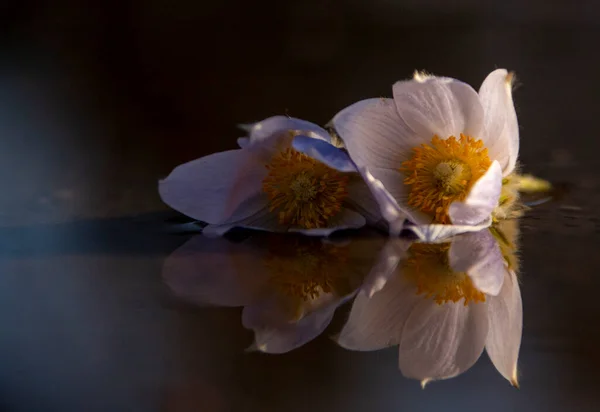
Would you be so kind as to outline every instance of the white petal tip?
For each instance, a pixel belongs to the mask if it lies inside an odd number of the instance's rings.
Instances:
[[[507,85],[511,90],[515,80],[515,73],[511,71],[512,72],[508,72],[505,78],[506,85]]]
[[[424,390],[429,383],[430,382],[433,380],[429,378],[425,378],[427,379],[424,379],[420,382],[421,386],[422,389]]]
[[[517,372],[515,368],[515,372],[514,372],[512,377],[510,380],[510,384],[517,389],[520,389],[520,385],[518,381]]]
[[[254,125],[255,124],[249,124],[245,123],[247,124],[238,124],[237,126],[238,128],[247,132],[251,132]]]
[[[266,353],[267,349],[267,345],[265,344],[257,345],[256,342],[253,342],[249,347],[245,349],[245,352],[249,353],[256,352],[261,352]]]
[[[433,77],[433,76],[429,74],[424,71],[420,71],[416,70],[415,71],[413,74],[413,80],[420,83],[424,83],[428,78]]]

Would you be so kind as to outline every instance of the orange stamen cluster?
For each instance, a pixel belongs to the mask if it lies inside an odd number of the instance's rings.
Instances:
[[[402,264],[402,270],[404,274],[417,288],[417,295],[423,294],[427,298],[431,298],[439,305],[451,302],[455,303],[463,299],[465,307],[471,302],[477,303],[485,301],[485,294],[478,290],[474,285],[467,273],[455,272],[450,268],[448,260],[449,243],[435,244],[414,243],[409,249],[409,257]]]
[[[451,223],[448,214],[448,208],[453,201],[463,201],[468,194],[473,184],[487,171],[491,164],[488,152],[482,141],[461,134],[459,140],[452,136],[446,139],[440,139],[437,135],[432,138],[431,144],[423,144],[413,149],[414,153],[410,160],[403,162],[400,169],[406,176],[404,183],[410,186],[410,192],[408,198],[408,205],[418,210],[434,217],[436,223]]]
[[[264,191],[270,199],[270,212],[277,211],[280,223],[288,226],[308,229],[325,227],[328,221],[341,210],[342,202],[347,195],[347,189],[348,175],[341,173],[310,157],[291,148],[288,148],[276,154],[266,167],[269,172],[262,185]]]

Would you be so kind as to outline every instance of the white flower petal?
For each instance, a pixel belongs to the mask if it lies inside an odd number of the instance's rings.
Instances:
[[[159,192],[163,201],[174,209],[195,219],[214,224],[223,223],[234,214],[241,216],[249,216],[265,205],[248,200],[260,194],[262,188],[261,184],[266,174],[266,169],[262,163],[250,153],[243,150],[232,150],[217,153],[183,164],[175,168],[168,177],[159,182]]]
[[[323,140],[300,135],[294,138],[292,145],[296,150],[305,154],[323,163],[332,168],[342,172],[356,172],[357,170],[355,165],[350,158],[348,154],[344,151]]]
[[[367,296],[371,297],[385,286],[388,280],[396,274],[396,269],[401,260],[406,256],[406,253],[412,242],[403,238],[389,237],[380,252],[373,266],[366,277],[361,288],[361,292]]]
[[[390,224],[390,231],[394,233],[393,227],[401,231],[403,220],[407,218],[412,222],[418,224],[426,224],[431,221],[431,217],[408,206],[409,187],[403,183],[404,177],[398,170],[385,169],[375,167],[369,168],[362,167],[359,170],[377,202],[378,202],[381,214]]]
[[[220,225],[207,225],[203,230],[203,234],[210,237],[220,236],[233,228],[243,228],[281,233],[290,231],[289,226],[281,224],[277,215],[275,212],[270,212],[267,206],[267,201],[258,199],[263,205],[262,209],[251,215],[236,220],[237,216],[235,215],[225,223]]]
[[[237,141],[238,146],[243,149],[247,147],[248,146],[250,142],[249,138],[245,137],[241,137],[243,138],[238,138]]]
[[[346,349],[360,351],[370,351],[382,349],[400,343],[402,330],[407,319],[416,302],[420,301],[422,297],[417,296],[415,288],[405,282],[396,269],[397,261],[387,261],[382,264],[390,272],[382,273],[380,277],[375,277],[370,273],[371,281],[358,295],[354,301],[349,317],[341,332],[336,338],[337,343]]]
[[[338,134],[344,142],[345,146],[354,162],[360,166],[396,169],[400,167],[401,163],[410,157],[412,148],[424,142],[422,138],[416,135],[399,117],[393,99],[375,98],[360,101],[342,110],[333,118],[332,122]]]
[[[328,227],[322,228],[308,229],[290,228],[289,231],[314,236],[327,236],[335,231],[346,229],[354,229],[363,227],[366,223],[366,219],[362,215],[347,208],[342,208],[338,214],[332,217],[328,223]]]
[[[192,238],[168,257],[165,261],[163,269],[163,278],[167,284],[178,297],[199,305],[240,306],[249,304],[255,300],[264,284],[265,278],[263,273],[256,273],[251,277],[239,272],[239,268],[256,267],[257,258],[250,248],[246,248],[244,244],[234,244],[224,239],[208,239],[201,234]]]
[[[523,316],[521,295],[517,277],[513,270],[507,271],[503,286],[498,296],[490,298],[488,313],[490,325],[486,343],[486,351],[498,371],[514,386],[518,387],[517,365],[522,334],[522,320]]]
[[[374,197],[366,183],[360,174],[355,174],[350,176],[347,186],[348,197],[345,201],[351,209],[357,211],[367,219],[367,222],[375,226],[381,222],[382,218],[377,201]]]
[[[380,212],[383,218],[388,222],[390,235],[396,236],[399,234],[404,226],[407,216],[406,212],[401,209],[398,203],[385,187],[381,181],[372,175],[368,168],[364,167],[360,167],[359,170],[371,192],[373,196],[376,200],[379,206]]]
[[[490,215],[486,220],[477,225],[453,225],[440,224],[418,225],[408,225],[404,228],[411,231],[422,241],[435,243],[444,241],[451,237],[464,233],[477,232],[489,227],[492,223],[492,219]]]
[[[317,125],[307,121],[286,116],[274,116],[253,124],[249,128],[249,141],[250,145],[263,144],[267,141],[279,136],[283,133],[290,132],[295,132],[292,134],[303,134],[310,137],[330,142],[330,136],[328,132]]]
[[[484,303],[472,304],[465,306],[461,303],[450,303],[438,305],[433,301],[424,298],[415,308],[405,324],[399,349],[399,366],[404,376],[422,381],[427,381],[445,379],[456,376],[470,368],[477,361],[483,350],[488,330],[487,308]]]
[[[467,273],[473,282],[474,286],[482,292],[488,295],[497,295],[501,290],[507,268],[499,246],[496,240],[488,230],[483,230],[478,232],[464,234],[456,237],[452,240],[448,254],[450,267],[456,272],[462,272]]]
[[[454,79],[435,77],[431,76],[419,81],[414,80],[397,82],[393,87],[394,101],[400,116],[410,129],[425,142],[429,142],[435,134],[443,140],[451,136],[459,137],[461,133],[474,137],[479,136],[482,130],[484,114],[478,95],[469,85]]]
[[[338,306],[344,300],[337,300],[309,314],[301,319],[297,323],[293,323],[274,325],[262,324],[251,325],[247,323],[243,326],[253,329],[255,333],[255,342],[253,346],[258,350],[265,353],[279,354],[288,352],[297,348],[309,342],[321,334],[327,327],[330,323]]]
[[[479,90],[479,94],[485,115],[483,138],[491,158],[499,161],[503,171],[505,177],[514,170],[519,150],[519,132],[517,119],[512,96],[512,82],[513,76],[504,69],[497,69],[488,75]]]
[[[464,202],[453,202],[449,208],[449,215],[453,224],[458,225],[478,225],[489,217],[494,209],[498,204],[502,187],[502,171],[498,162],[494,161],[488,170],[473,186],[470,192]]]

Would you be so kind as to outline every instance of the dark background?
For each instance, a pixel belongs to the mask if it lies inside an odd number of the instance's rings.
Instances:
[[[595,1],[560,2],[507,0],[498,2],[413,0],[281,1],[14,1],[0,1],[0,325],[0,409],[10,411],[171,411],[422,410],[599,410],[599,313],[597,293],[600,287],[598,166],[600,103],[600,4]],[[484,357],[465,375],[421,391],[417,383],[400,378],[395,350],[356,355],[337,348],[324,337],[289,355],[274,357],[243,354],[252,337],[242,329],[237,310],[200,310],[172,302],[160,279],[162,260],[186,238],[167,234],[155,183],[179,163],[232,147],[241,133],[235,125],[282,113],[324,124],[342,107],[362,98],[391,95],[391,84],[418,69],[463,80],[477,88],[486,75],[498,66],[516,71],[519,85],[514,94],[520,126],[522,170],[568,186],[568,193],[553,203],[541,206],[523,220],[522,277],[525,318],[520,392],[508,386]]]

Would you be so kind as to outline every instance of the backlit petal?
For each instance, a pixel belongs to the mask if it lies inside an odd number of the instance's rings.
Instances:
[[[464,234],[456,237],[452,240],[448,257],[451,268],[456,272],[463,272],[468,274],[476,288],[488,295],[496,295],[500,292],[504,279],[507,268],[498,243],[488,229],[477,232]]]
[[[499,199],[502,188],[502,171],[498,162],[494,161],[488,170],[472,187],[464,202],[453,202],[449,208],[449,215],[453,224],[458,225],[479,225],[489,217],[494,209],[498,204]]]
[[[366,351],[379,350],[390,346],[399,344],[404,324],[416,302],[419,302],[422,298],[416,295],[414,287],[406,282],[397,269],[399,261],[404,255],[409,243],[399,239],[390,239],[374,268],[367,278],[361,291],[354,301],[348,320],[336,340],[339,345],[349,350]]]
[[[423,138],[416,135],[402,120],[398,115],[393,99],[378,98],[360,101],[340,111],[332,120],[335,129],[343,141],[353,161],[360,166],[396,169],[400,167],[401,163],[410,157],[412,148],[424,142]]]
[[[174,209],[193,218],[209,223],[218,224],[225,222],[235,213],[241,216],[248,216],[258,211],[263,205],[248,200],[260,194],[262,189],[261,184],[267,173],[263,163],[250,153],[242,149],[216,153],[181,165],[175,168],[168,177],[159,182],[159,192],[163,201]]]
[[[347,185],[348,198],[344,201],[349,207],[364,216],[371,225],[375,226],[381,223],[382,218],[377,201],[361,175],[359,173],[351,175]]]
[[[406,229],[411,231],[421,240],[425,242],[440,242],[448,239],[449,238],[463,233],[476,232],[480,231],[488,227],[492,224],[492,219],[490,215],[486,220],[477,225],[456,225],[452,224],[450,225],[440,224],[418,225],[406,225]]]
[[[435,134],[443,140],[451,136],[459,137],[461,133],[474,137],[479,136],[482,130],[484,114],[478,95],[469,85],[454,79],[429,76],[420,81],[414,80],[397,82],[393,87],[394,100],[399,114],[408,127],[425,142],[429,142]]]
[[[168,257],[165,261],[163,268],[163,279],[177,297],[198,305],[241,306],[248,304],[254,301],[263,287],[266,280],[263,273],[255,273],[253,277],[246,276],[238,271],[240,267],[252,267],[256,265],[257,258],[251,249],[241,244],[234,244],[224,239],[208,239],[201,234],[192,238]]]
[[[317,139],[300,135],[295,137],[292,144],[295,149],[323,163],[332,168],[342,172],[355,172],[357,171],[356,167],[346,152],[321,139]]]
[[[383,218],[388,222],[390,235],[397,236],[401,231],[407,218],[406,212],[401,209],[397,201],[389,192],[381,181],[372,175],[368,168],[364,167],[360,167],[359,170],[377,203],[378,203],[380,212]]]
[[[485,303],[472,304],[465,306],[461,303],[448,303],[440,305],[428,299],[423,299],[415,308],[405,324],[399,349],[399,366],[404,376],[422,381],[427,381],[445,379],[456,376],[470,368],[477,361],[483,350],[488,330],[487,309]]]
[[[300,119],[284,116],[273,116],[248,126],[249,134],[249,144],[253,145],[267,142],[275,137],[279,136],[283,133],[293,131],[294,135],[299,134],[303,134],[312,138],[320,139],[329,142],[330,137],[328,132],[316,124]]]
[[[289,228],[290,232],[295,232],[313,236],[327,236],[335,231],[345,229],[356,229],[362,227],[366,224],[366,219],[362,215],[347,208],[342,208],[338,214],[331,218],[328,222],[328,227],[312,229],[305,229]]]
[[[488,313],[490,325],[486,343],[486,351],[498,371],[514,386],[518,387],[517,365],[522,335],[522,320],[523,316],[521,295],[517,277],[514,271],[507,271],[503,286],[498,296],[490,298]]]
[[[265,353],[279,354],[288,352],[297,348],[305,344],[319,336],[329,325],[338,306],[343,301],[337,300],[305,316],[297,322],[293,323],[274,325],[269,325],[266,323],[253,325],[245,323],[245,327],[253,329],[255,333],[255,341],[252,348]]]
[[[480,100],[485,114],[483,138],[492,159],[498,160],[502,168],[504,177],[514,171],[519,149],[519,132],[517,119],[512,96],[512,85],[513,75],[504,69],[497,69],[488,75],[484,81],[479,91]]]

